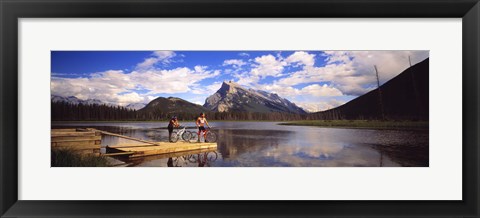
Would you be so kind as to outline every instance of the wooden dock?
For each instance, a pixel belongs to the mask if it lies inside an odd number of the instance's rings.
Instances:
[[[182,141],[182,142],[171,143],[167,142],[154,142],[159,145],[143,144],[121,144],[113,146],[107,146],[106,149],[107,153],[104,155],[111,156],[116,156],[120,155],[127,156],[131,158],[141,157],[155,155],[176,154],[174,153],[184,154],[191,151],[199,152],[204,151],[209,151],[213,150],[217,148],[217,143],[197,143],[193,142],[191,143]]]
[[[201,143],[180,141],[175,143],[163,142],[156,142],[140,139],[99,130],[91,128],[86,128],[82,129],[51,129],[51,144],[52,148],[66,148],[71,149],[85,153],[91,153],[100,154],[101,142],[102,135],[108,135],[128,139],[142,143],[138,144],[122,144],[106,147],[106,153],[100,155],[111,156],[125,156],[131,158],[166,154],[170,155],[174,153],[189,152],[191,151],[200,152],[207,149],[217,149],[217,143]]]
[[[51,148],[66,148],[75,150],[80,151],[86,153],[100,153],[101,143],[101,133],[95,131],[90,129],[51,129]]]

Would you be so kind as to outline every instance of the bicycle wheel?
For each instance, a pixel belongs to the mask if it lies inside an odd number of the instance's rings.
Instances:
[[[191,135],[192,133],[188,131],[185,131],[182,135],[182,139],[187,142],[189,142],[191,138]]]
[[[189,155],[186,157],[186,161],[187,160],[191,163],[196,163],[197,161],[195,155]]]
[[[217,160],[218,156],[217,152],[213,151],[211,152],[206,153],[207,160],[212,162]]]
[[[216,142],[217,138],[216,134],[213,132],[209,131],[208,133],[207,131],[206,139],[207,141],[212,143]]]
[[[196,132],[192,132],[190,140],[194,141],[195,143],[198,139],[198,134]]]
[[[171,141],[173,142],[177,142],[179,138],[179,137],[176,131],[174,131],[172,132]]]

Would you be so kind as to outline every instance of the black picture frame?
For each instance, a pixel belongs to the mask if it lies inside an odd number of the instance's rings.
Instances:
[[[239,216],[256,217],[266,216],[279,217],[310,216],[361,216],[365,217],[376,216],[386,217],[415,216],[443,217],[447,216],[464,217],[479,217],[479,171],[478,126],[479,63],[480,5],[477,0],[280,0],[141,0],[98,1],[92,0],[0,0],[1,29],[0,118],[0,178],[1,182],[0,191],[1,196],[0,211],[1,217],[148,217],[156,216],[181,217],[210,217],[214,216],[225,217]],[[18,200],[18,98],[18,18],[50,18],[58,18],[87,18],[182,17],[203,17],[224,18],[228,17],[289,18],[331,17],[408,18],[463,18],[463,69],[462,76],[463,88],[463,200],[459,201],[28,201]]]

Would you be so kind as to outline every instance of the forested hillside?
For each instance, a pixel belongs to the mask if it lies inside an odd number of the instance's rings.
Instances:
[[[137,111],[118,106],[98,105],[93,105],[75,104],[63,102],[51,102],[51,113],[52,121],[140,121],[163,120],[167,120],[176,115],[181,121],[190,121],[196,119],[201,111],[183,112],[179,111],[175,112],[161,111],[160,110],[147,112],[141,110]],[[241,112],[213,112],[203,111],[209,120],[256,120],[285,121],[305,119],[305,115],[275,112],[269,113]]]
[[[384,119],[389,120],[428,120],[429,116],[429,58],[407,69],[394,78],[384,84],[378,89],[373,90],[341,106],[326,111],[309,114],[308,119],[315,120],[339,120],[343,119],[350,120],[380,120]]]

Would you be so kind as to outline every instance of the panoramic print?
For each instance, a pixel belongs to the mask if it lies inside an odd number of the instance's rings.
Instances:
[[[322,51],[318,50],[310,51],[151,51],[51,51],[51,167],[429,167],[429,51]]]

